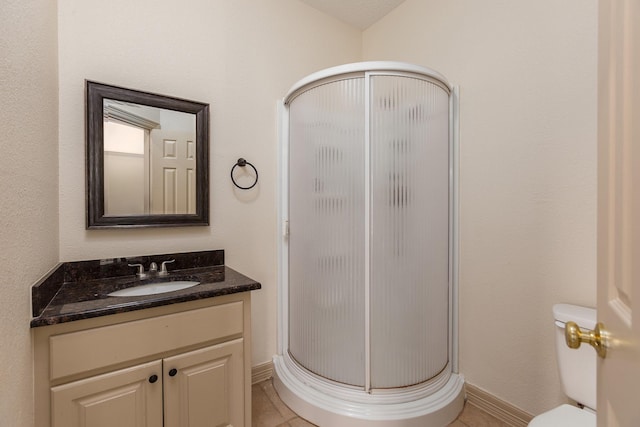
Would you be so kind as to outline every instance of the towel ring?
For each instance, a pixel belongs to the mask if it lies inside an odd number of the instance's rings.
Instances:
[[[232,168],[230,174],[231,179],[234,185],[238,188],[244,190],[248,190],[252,188],[257,184],[258,180],[258,172],[254,165],[247,161],[243,158],[239,158]],[[235,167],[239,166],[244,168],[247,164],[252,167],[255,173],[255,180],[253,184],[247,187],[240,186],[235,180],[233,174]]]

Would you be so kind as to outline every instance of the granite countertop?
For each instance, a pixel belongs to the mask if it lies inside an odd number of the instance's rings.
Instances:
[[[33,309],[32,327],[44,326],[143,309],[165,305],[260,289],[262,284],[224,265],[193,266],[202,258],[203,251],[198,253],[161,255],[150,257],[123,258],[118,260],[116,267],[109,266],[111,275],[114,270],[130,272],[131,268],[123,269],[129,263],[140,261],[147,265],[149,259],[163,259],[176,258],[178,266],[188,268],[172,269],[166,277],[155,276],[145,279],[140,279],[134,274],[108,276],[104,268],[96,268],[97,260],[77,263],[62,263],[55,268],[32,289]],[[201,284],[186,289],[152,295],[122,297],[108,296],[110,292],[155,281],[195,280]],[[219,251],[207,251],[206,255],[215,252],[215,262],[224,261],[224,254],[220,256]],[[189,256],[193,254],[201,255],[194,261]]]

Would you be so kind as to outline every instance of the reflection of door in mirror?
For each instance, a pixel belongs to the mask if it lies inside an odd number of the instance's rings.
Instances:
[[[161,116],[162,128],[151,130],[151,214],[195,214],[196,206],[195,199],[196,169],[195,128],[195,115],[167,110],[161,110]]]

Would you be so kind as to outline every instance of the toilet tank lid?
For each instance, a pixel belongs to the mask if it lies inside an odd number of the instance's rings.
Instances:
[[[581,328],[592,329],[594,328],[597,321],[597,312],[595,308],[586,307],[569,304],[555,304],[553,307],[554,320],[564,323],[571,321],[575,321]]]

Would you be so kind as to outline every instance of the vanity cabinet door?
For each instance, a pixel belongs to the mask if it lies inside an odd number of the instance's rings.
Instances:
[[[164,359],[163,363],[164,377],[164,403],[165,427],[244,427],[244,395],[243,338],[234,340]]]
[[[151,362],[69,383],[51,388],[51,427],[163,427],[162,398],[162,361]]]

